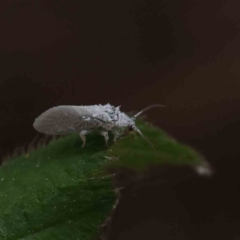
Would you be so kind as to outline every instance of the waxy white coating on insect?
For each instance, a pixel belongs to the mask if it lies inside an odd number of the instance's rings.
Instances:
[[[124,113],[120,111],[120,107],[115,107],[109,104],[102,105],[101,104],[97,105],[83,106],[78,106],[64,105],[51,108],[43,113],[38,117],[34,120],[33,126],[37,131],[45,134],[54,135],[63,135],[75,132],[78,132],[83,142],[83,147],[86,142],[86,135],[96,130],[104,137],[106,144],[108,143],[108,131],[112,132],[114,136],[114,142],[121,134],[123,129],[128,128],[137,132],[143,136],[139,129],[135,126],[135,118],[141,114],[144,111],[157,106],[163,106],[161,105],[152,105],[138,113],[133,117],[131,118]]]

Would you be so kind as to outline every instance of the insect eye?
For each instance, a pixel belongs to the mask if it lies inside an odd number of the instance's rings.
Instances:
[[[129,131],[133,131],[133,126],[129,126],[128,130],[129,128]]]

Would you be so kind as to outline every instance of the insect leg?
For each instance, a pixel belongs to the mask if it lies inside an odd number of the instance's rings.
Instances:
[[[117,130],[112,130],[111,132],[113,133],[114,137],[113,141],[116,142],[117,138],[120,136],[120,132]]]
[[[86,136],[84,136],[92,131],[90,130],[82,130],[79,134],[80,137],[83,142],[82,147],[84,147],[86,143]]]
[[[105,140],[106,146],[108,146],[108,142],[109,138],[108,133],[107,131],[100,131],[100,135],[102,135],[103,136]]]

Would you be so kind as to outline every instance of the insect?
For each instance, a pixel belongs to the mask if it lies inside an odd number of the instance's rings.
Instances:
[[[109,138],[108,133],[110,130],[113,133],[114,137],[113,141],[115,142],[122,133],[124,129],[128,128],[129,131],[134,131],[138,133],[148,141],[148,140],[137,127],[135,124],[135,119],[144,112],[149,109],[155,107],[163,107],[164,105],[157,104],[149,106],[131,117],[120,111],[120,107],[115,107],[109,104],[102,105],[100,103],[99,105],[81,106],[76,106],[66,105],[58,106],[51,108],[44,112],[38,117],[34,120],[33,126],[38,132],[51,135],[64,135],[69,134],[74,132],[78,132],[81,139],[83,143],[81,147],[84,147],[86,143],[86,135],[95,131],[99,132],[103,136],[105,140],[107,146]]]

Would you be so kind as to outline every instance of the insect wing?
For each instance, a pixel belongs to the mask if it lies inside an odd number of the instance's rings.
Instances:
[[[40,115],[35,121],[33,125],[36,130],[42,133],[53,135],[61,135],[68,134],[74,132],[79,132],[82,130],[86,130],[94,128],[101,126],[102,123],[93,117],[92,118],[92,113],[88,111],[86,107],[74,106],[60,106],[51,108]]]

